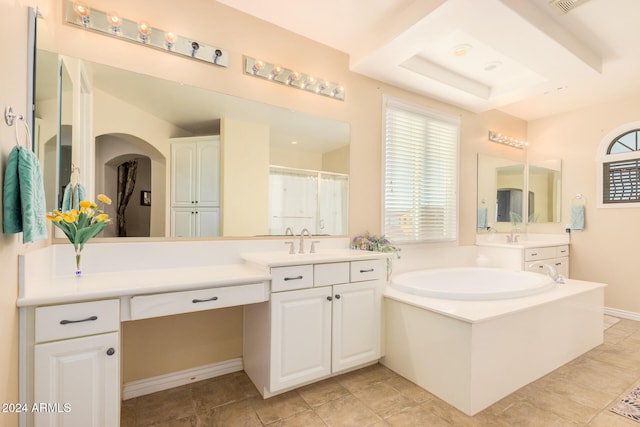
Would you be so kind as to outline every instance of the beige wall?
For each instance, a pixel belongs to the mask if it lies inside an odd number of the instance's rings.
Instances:
[[[18,316],[15,304],[17,296],[17,255],[25,249],[20,242],[18,235],[10,235],[0,234],[0,269],[2,276],[0,291],[0,337],[2,341],[0,348],[0,403],[9,402],[18,402]],[[2,0],[0,4],[0,27],[5,38],[12,42],[2,44],[3,65],[0,71],[0,107],[4,113],[5,106],[12,106],[15,112],[23,114],[26,112],[26,91],[27,57],[26,49],[27,41],[27,10],[16,1]],[[4,170],[9,152],[15,145],[14,129],[6,126],[3,118],[0,122],[0,153],[2,168],[0,181],[4,182]],[[12,427],[18,425],[16,414],[0,413],[0,426]],[[18,130],[23,131],[22,124]]]
[[[476,207],[476,156],[478,152],[503,157],[520,159],[521,151],[487,142],[487,131],[491,129],[522,138],[526,138],[526,122],[495,111],[476,115],[434,100],[398,89],[349,71],[347,55],[233,10],[211,0],[190,0],[187,7],[184,2],[172,2],[112,0],[108,9],[117,10],[130,19],[147,19],[153,25],[221,47],[229,52],[229,66],[221,68],[124,42],[63,24],[59,1],[41,0],[45,20],[38,27],[53,41],[47,48],[68,55],[123,68],[303,112],[348,122],[351,136],[349,162],[350,184],[350,235],[368,231],[380,233],[381,179],[382,97],[386,94],[462,117],[460,153],[460,244],[473,244],[475,237]],[[125,380],[138,379],[186,368],[193,364],[204,364],[241,356],[241,334],[237,326],[240,310],[233,310],[212,321],[207,314],[172,317],[175,339],[182,338],[178,332],[196,330],[204,323],[212,329],[203,341],[180,341],[183,351],[172,358],[158,357],[156,351],[174,346],[176,341],[165,339],[142,345],[147,336],[163,330],[166,320],[159,319],[125,325]],[[346,86],[346,100],[342,102],[243,75],[243,54],[322,76]],[[18,6],[2,6],[3,30],[12,42],[4,45],[5,58],[12,58],[2,73],[12,73],[3,83],[7,89],[3,93],[24,110],[25,43],[19,43],[25,32],[26,10]],[[20,246],[11,238],[3,236],[3,272],[13,278],[1,292],[7,292],[2,303],[13,308],[15,297],[15,255]],[[17,381],[15,374],[17,351],[13,345],[0,351],[2,371],[0,377],[7,381],[5,402],[15,400]],[[2,327],[10,342],[16,344],[17,328],[14,309],[2,310]],[[216,351],[206,352],[208,360],[197,359],[203,345]],[[2,128],[4,145],[12,141],[7,129]],[[227,330],[234,333],[234,337],[222,337]]]
[[[532,224],[528,231],[563,232],[565,225],[569,222],[572,199],[579,192],[586,196],[586,227],[584,231],[571,233],[571,278],[604,282],[608,284],[605,294],[605,306],[640,313],[640,289],[637,270],[638,258],[638,239],[640,235],[639,208],[596,208],[598,197],[597,191],[596,159],[601,142],[609,132],[627,123],[637,122],[640,108],[640,96],[593,106],[576,111],[530,122],[528,133],[530,158],[562,158],[562,221],[558,224]]]

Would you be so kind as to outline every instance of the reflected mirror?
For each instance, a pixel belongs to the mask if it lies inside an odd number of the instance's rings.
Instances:
[[[491,229],[502,232],[509,231],[515,226],[522,223],[537,223],[560,222],[561,172],[561,160],[538,161],[527,164],[513,160],[478,154],[478,202],[477,225],[478,231],[487,231]]]
[[[153,237],[168,236],[200,237],[274,235],[284,234],[289,227],[297,235],[301,228],[297,216],[305,216],[304,227],[316,235],[347,235],[349,154],[349,124],[272,106],[57,54],[39,49],[36,55],[36,141],[46,183],[47,210],[60,208],[64,192],[74,171],[90,199],[103,192],[114,200],[129,199],[125,210],[113,205],[111,210],[114,220],[105,231],[105,236]],[[317,185],[314,198],[305,201],[305,211],[300,214],[299,193],[291,191],[272,175],[280,167],[294,174],[315,175]],[[116,211],[125,211],[126,226],[124,235]],[[172,194],[185,195],[188,206],[176,204]],[[207,201],[197,200],[206,193]],[[273,220],[276,211],[282,218]]]
[[[525,190],[525,177],[524,173],[525,165],[520,162],[479,154],[478,159],[478,202],[477,225],[478,230],[485,230],[494,229],[500,231],[505,231],[511,228],[511,223],[519,223],[523,221],[522,214],[524,207],[522,194]]]

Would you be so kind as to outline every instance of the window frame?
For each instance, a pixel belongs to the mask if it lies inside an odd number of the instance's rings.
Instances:
[[[447,113],[413,103],[387,95],[383,95],[382,112],[382,135],[381,188],[382,192],[381,197],[381,224],[382,234],[401,245],[425,244],[430,245],[457,245],[459,241],[460,219],[459,211],[460,209],[460,195],[459,191],[460,183],[460,150],[461,128],[461,120],[460,116]],[[419,114],[430,119],[451,124],[456,127],[455,146],[455,161],[454,170],[451,174],[452,178],[455,179],[455,186],[454,229],[452,238],[444,235],[437,238],[430,239],[410,240],[399,240],[388,234],[386,227],[386,170],[387,162],[386,155],[387,141],[386,137],[387,133],[387,109],[395,107],[399,109],[403,109],[409,112]]]
[[[640,160],[640,150],[622,153],[612,154],[607,154],[610,146],[619,138],[625,134],[636,130],[640,132],[640,120],[622,125],[613,129],[606,134],[601,141],[598,149],[596,165],[596,180],[597,187],[596,191],[597,199],[596,207],[605,209],[618,208],[640,208],[640,200],[631,202],[616,202],[604,203],[604,186],[605,173],[604,175],[605,164],[633,160]]]

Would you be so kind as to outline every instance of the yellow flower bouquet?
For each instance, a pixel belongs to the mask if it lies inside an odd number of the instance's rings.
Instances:
[[[70,242],[74,246],[76,262],[76,276],[81,276],[81,253],[86,243],[101,232],[110,221],[109,216],[92,201],[80,201],[80,210],[73,209],[66,212],[61,212],[57,210],[47,214],[47,219],[52,221],[55,226],[64,232]],[[103,194],[96,196],[100,203],[107,205],[111,205],[111,199]]]

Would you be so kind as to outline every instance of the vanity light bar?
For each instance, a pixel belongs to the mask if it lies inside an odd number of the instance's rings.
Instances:
[[[245,73],[250,75],[293,87],[299,89],[340,100],[344,100],[345,96],[345,91],[344,86],[300,72],[282,67],[278,65],[265,62],[261,60],[245,56]]]
[[[529,144],[526,141],[520,140],[510,137],[501,134],[493,131],[489,131],[488,135],[488,139],[493,142],[513,147],[518,149],[522,149]]]
[[[145,21],[135,22],[122,17],[112,12],[108,13],[88,7],[84,3],[77,1],[66,1],[66,22],[76,26],[138,44],[147,46],[167,52],[199,60],[219,66],[226,67],[228,63],[228,53],[219,48],[211,46],[180,36],[168,31],[152,27]]]

